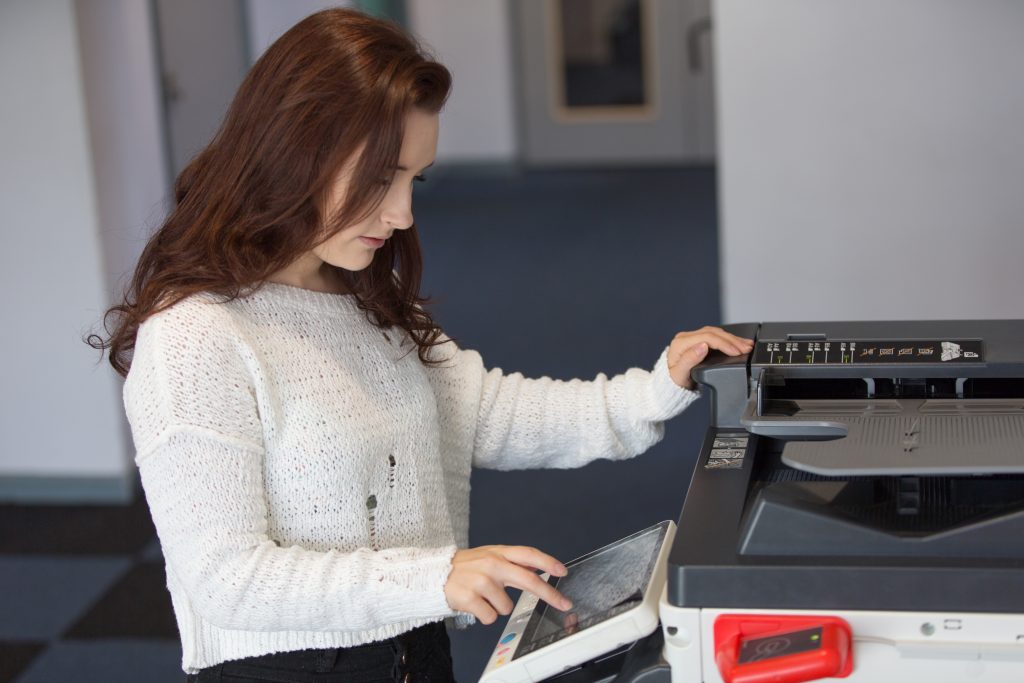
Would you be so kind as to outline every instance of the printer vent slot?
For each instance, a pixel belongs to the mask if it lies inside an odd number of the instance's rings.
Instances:
[[[995,377],[995,378],[967,378],[964,385],[964,397],[976,399],[1024,398],[1024,378]]]
[[[832,399],[869,399],[868,384],[861,378],[810,379],[786,377],[772,373],[767,373],[765,377],[765,398],[771,400]]]
[[[793,378],[770,372],[766,374],[763,388],[765,401],[836,400],[889,399],[1017,399],[1016,404],[1024,400],[1024,378],[1004,378],[938,377],[926,378],[876,377],[869,380],[865,378]]]

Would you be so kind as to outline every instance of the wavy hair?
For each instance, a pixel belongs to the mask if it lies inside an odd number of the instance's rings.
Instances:
[[[144,248],[121,303],[110,308],[104,317],[107,339],[92,334],[87,341],[96,348],[109,350],[109,362],[121,376],[128,372],[139,326],[149,317],[194,294],[208,291],[228,301],[257,290],[267,278],[339,230],[363,220],[383,199],[387,189],[379,179],[391,176],[398,163],[406,114],[414,107],[439,113],[451,88],[450,72],[434,60],[399,26],[347,9],[330,9],[311,15],[286,32],[260,58],[245,77],[216,135],[179,175],[174,186],[175,207]],[[374,324],[385,329],[398,325],[410,335],[423,362],[431,364],[427,351],[444,340],[419,293],[423,255],[415,227],[397,232],[377,252],[366,270],[337,272]],[[327,201],[335,178],[348,160],[355,159],[355,171],[342,206],[327,219]]]

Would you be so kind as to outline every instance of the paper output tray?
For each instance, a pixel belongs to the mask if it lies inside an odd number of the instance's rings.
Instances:
[[[1020,538],[1024,532],[1024,509],[1012,507],[1002,514],[993,514],[943,530],[913,535],[888,531],[861,523],[832,508],[830,502],[807,493],[799,483],[784,483],[768,487],[757,494],[744,523],[740,538],[739,551],[745,555],[857,556],[894,557],[966,557],[1020,559],[1024,554],[1021,544],[1007,540]]]

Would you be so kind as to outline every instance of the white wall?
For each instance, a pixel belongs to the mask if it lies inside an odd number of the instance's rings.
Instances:
[[[285,2],[278,0],[247,0],[246,9],[246,16],[249,44],[250,62],[254,62],[276,39],[292,26],[307,16],[323,9],[341,6],[351,6],[353,2],[344,0],[289,0]]]
[[[780,0],[770,3],[716,0],[714,7],[719,129],[723,311],[725,320],[878,319],[1024,317],[1024,125],[1024,4],[1013,0],[901,0]]]
[[[504,162],[513,160],[517,156],[515,90],[512,57],[510,15],[506,0],[407,0],[407,15],[411,30],[454,74],[453,92],[444,112],[437,160],[455,162]],[[254,60],[288,28],[306,16],[325,7],[355,4],[328,0],[247,0],[247,17],[251,56]]]
[[[410,28],[425,45],[454,75],[453,91],[442,115],[438,154],[438,161],[473,162],[503,162],[512,160],[517,156],[515,90],[509,9],[505,0],[408,0],[407,9]]]
[[[169,207],[170,187],[165,156],[158,68],[153,36],[150,4],[131,0],[75,0],[82,70],[101,239],[112,299],[119,294],[128,278],[149,235],[162,221]]]
[[[10,0],[0,3],[0,92],[5,93],[0,111],[0,224],[4,237],[0,253],[0,314],[8,326],[7,362],[0,366],[0,499],[64,497],[69,492],[24,483],[49,476],[66,488],[67,482],[105,482],[100,496],[123,495],[128,489],[105,485],[132,480],[131,448],[120,400],[120,380],[80,338],[94,328],[125,282],[148,235],[163,220],[169,194],[150,4],[126,0]],[[480,49],[490,61],[486,71],[463,67],[463,88],[474,93],[468,104],[485,103],[485,112],[459,113],[469,125],[454,124],[453,149],[460,158],[489,159],[513,155],[512,87],[505,3],[490,2],[461,9],[450,2],[416,14],[443,40],[452,39],[452,66],[472,64],[472,50]],[[317,0],[288,3],[247,0],[248,37],[255,52],[261,51],[282,31],[311,12],[336,3]],[[454,17],[476,31],[481,45],[443,27]],[[493,67],[507,75],[502,82],[472,85],[473,75],[482,80]],[[71,488],[86,497],[93,497],[88,488]]]
[[[97,364],[97,354],[80,341],[108,305],[108,281],[100,241],[74,13],[71,0],[9,0],[0,4],[0,147],[0,224],[3,230],[3,247],[0,251],[0,315],[5,327],[4,357],[0,373],[0,477],[52,474],[89,477],[124,477],[129,464],[123,436],[117,383],[111,370]]]

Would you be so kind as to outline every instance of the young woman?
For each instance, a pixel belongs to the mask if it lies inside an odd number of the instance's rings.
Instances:
[[[634,369],[612,379],[560,382],[486,370],[477,353],[459,349],[440,332],[418,292],[422,260],[412,212],[412,187],[434,160],[440,109],[449,92],[450,76],[397,27],[342,8],[315,14],[292,28],[260,58],[242,84],[218,134],[176,180],[176,207],[145,248],[123,304],[111,309],[110,363],[127,378],[123,391],[142,481],[166,561],[167,578],[190,680],[266,681],[449,680],[453,677],[444,620],[492,622],[513,607],[505,587],[524,589],[565,610],[569,602],[536,576],[534,569],[565,574],[558,560],[532,547],[467,547],[470,468],[578,467],[595,458],[628,458],[659,441],[662,423],[696,398],[688,373],[712,348],[734,355],[749,351],[751,343],[712,327],[677,335],[650,372]]]

